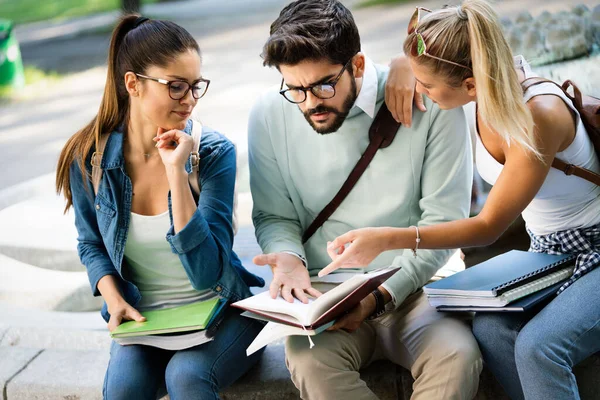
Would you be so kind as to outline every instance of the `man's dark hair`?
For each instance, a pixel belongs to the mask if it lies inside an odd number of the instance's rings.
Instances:
[[[327,59],[333,64],[344,64],[360,51],[360,36],[352,14],[346,7],[337,0],[297,0],[286,6],[271,26],[269,38],[264,46],[262,55],[265,66],[296,65],[305,60],[318,60]]]

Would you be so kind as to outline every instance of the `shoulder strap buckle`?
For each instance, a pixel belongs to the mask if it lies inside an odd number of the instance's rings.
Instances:
[[[200,158],[199,153],[198,151],[192,151],[190,154],[191,165],[194,169],[199,167]]]
[[[99,168],[101,167],[101,163],[103,156],[103,152],[94,151],[91,157],[91,165],[94,167]]]
[[[572,175],[575,171],[576,166],[572,164],[568,164],[564,167],[563,172],[567,175]]]

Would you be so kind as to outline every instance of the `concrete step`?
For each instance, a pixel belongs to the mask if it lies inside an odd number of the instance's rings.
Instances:
[[[74,223],[74,212],[63,214],[64,206],[64,200],[57,196],[45,194],[24,200],[0,210],[0,226],[11,227],[18,227],[18,229],[0,229],[0,253],[13,257],[28,264],[51,269],[71,271],[84,269],[77,256],[77,233]]]
[[[63,213],[65,204],[64,199],[49,192],[39,194],[40,187],[48,189],[49,180],[54,177],[49,175],[35,180],[35,185],[25,184],[0,192],[0,227],[18,227],[18,229],[0,229],[0,253],[24,263],[42,268],[65,271],[85,271],[84,267],[81,263],[77,254],[77,233],[74,223],[74,213],[71,209],[67,214]],[[234,241],[234,248],[240,257],[250,259],[261,252],[256,242],[250,217],[252,206],[251,194],[247,192],[238,194],[237,212],[239,229]],[[8,205],[9,201],[14,203]]]
[[[0,302],[0,340],[2,340],[2,328],[5,332],[10,329],[26,328],[26,330],[37,329],[45,330],[64,329],[88,331],[106,330],[106,324],[98,311],[88,312],[67,312],[36,310],[27,309]],[[8,345],[1,341],[0,345]]]
[[[39,328],[5,328],[0,328],[0,382],[6,395],[2,400],[27,399],[100,399],[104,375],[108,364],[110,339],[107,331],[78,331],[66,328],[45,329]],[[285,363],[283,339],[268,346],[259,363],[246,375],[232,386],[221,393],[223,400],[258,400],[268,399],[289,400],[298,398],[298,393],[290,379]],[[386,361],[378,361],[361,371],[361,376],[381,400],[408,400],[412,392],[413,380],[408,370]],[[582,400],[597,399],[600,383],[597,378],[600,374],[600,356],[594,355],[575,368]],[[475,400],[508,400],[502,389],[485,367],[480,379],[479,390]]]
[[[70,350],[57,348],[41,349],[19,347],[0,347],[0,357],[11,359],[9,363],[3,364],[0,368],[0,382],[6,389],[6,400],[47,399],[69,399],[90,400],[101,399],[103,380],[109,358],[108,349],[84,350]],[[231,400],[254,399],[298,399],[298,392],[291,381],[289,373],[285,367],[283,341],[271,345],[267,348],[259,364],[233,386],[223,391],[222,398]],[[363,377],[381,400],[396,399],[398,390],[396,382],[397,368],[391,364],[386,362],[373,364],[363,372]]]
[[[71,311],[75,312],[99,310],[102,304],[101,298],[92,295],[88,278],[86,272],[70,272],[49,270],[29,265],[0,254],[0,301],[7,304],[23,308],[53,311]]]

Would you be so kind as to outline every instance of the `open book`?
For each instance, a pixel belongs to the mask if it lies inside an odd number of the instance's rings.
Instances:
[[[390,267],[363,274],[357,274],[341,284],[316,299],[309,298],[309,302],[305,304],[295,298],[293,303],[289,303],[280,296],[275,299],[271,298],[269,292],[264,292],[237,302],[231,305],[249,312],[247,316],[257,315],[257,319],[264,319],[283,324],[295,326],[308,330],[313,330],[335,319],[340,315],[353,308],[372,291],[384,282],[401,268],[395,267]]]
[[[309,339],[309,344],[313,346],[310,336],[320,333],[330,327],[339,316],[352,309],[373,290],[379,286],[401,268],[395,267],[390,267],[363,274],[355,274],[347,280],[316,299],[310,298],[307,305],[296,299],[291,304],[279,296],[275,299],[271,298],[269,292],[264,292],[232,304],[232,306],[245,310],[243,316],[249,317],[270,322],[263,329],[248,348],[246,353],[249,355],[276,340],[290,335],[306,335]]]

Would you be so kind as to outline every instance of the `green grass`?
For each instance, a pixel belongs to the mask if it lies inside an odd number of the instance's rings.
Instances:
[[[4,87],[0,87],[0,102],[5,102],[27,98],[45,88],[59,82],[62,76],[55,72],[47,72],[32,66],[24,66],[25,88],[15,89]]]
[[[380,5],[384,5],[401,4],[406,3],[412,1],[410,0],[363,0],[358,4],[358,8],[368,7],[373,6]]]
[[[45,20],[63,19],[119,9],[121,6],[121,0],[0,0],[0,18],[11,20],[16,24]],[[142,0],[142,4],[157,3],[160,0]]]

